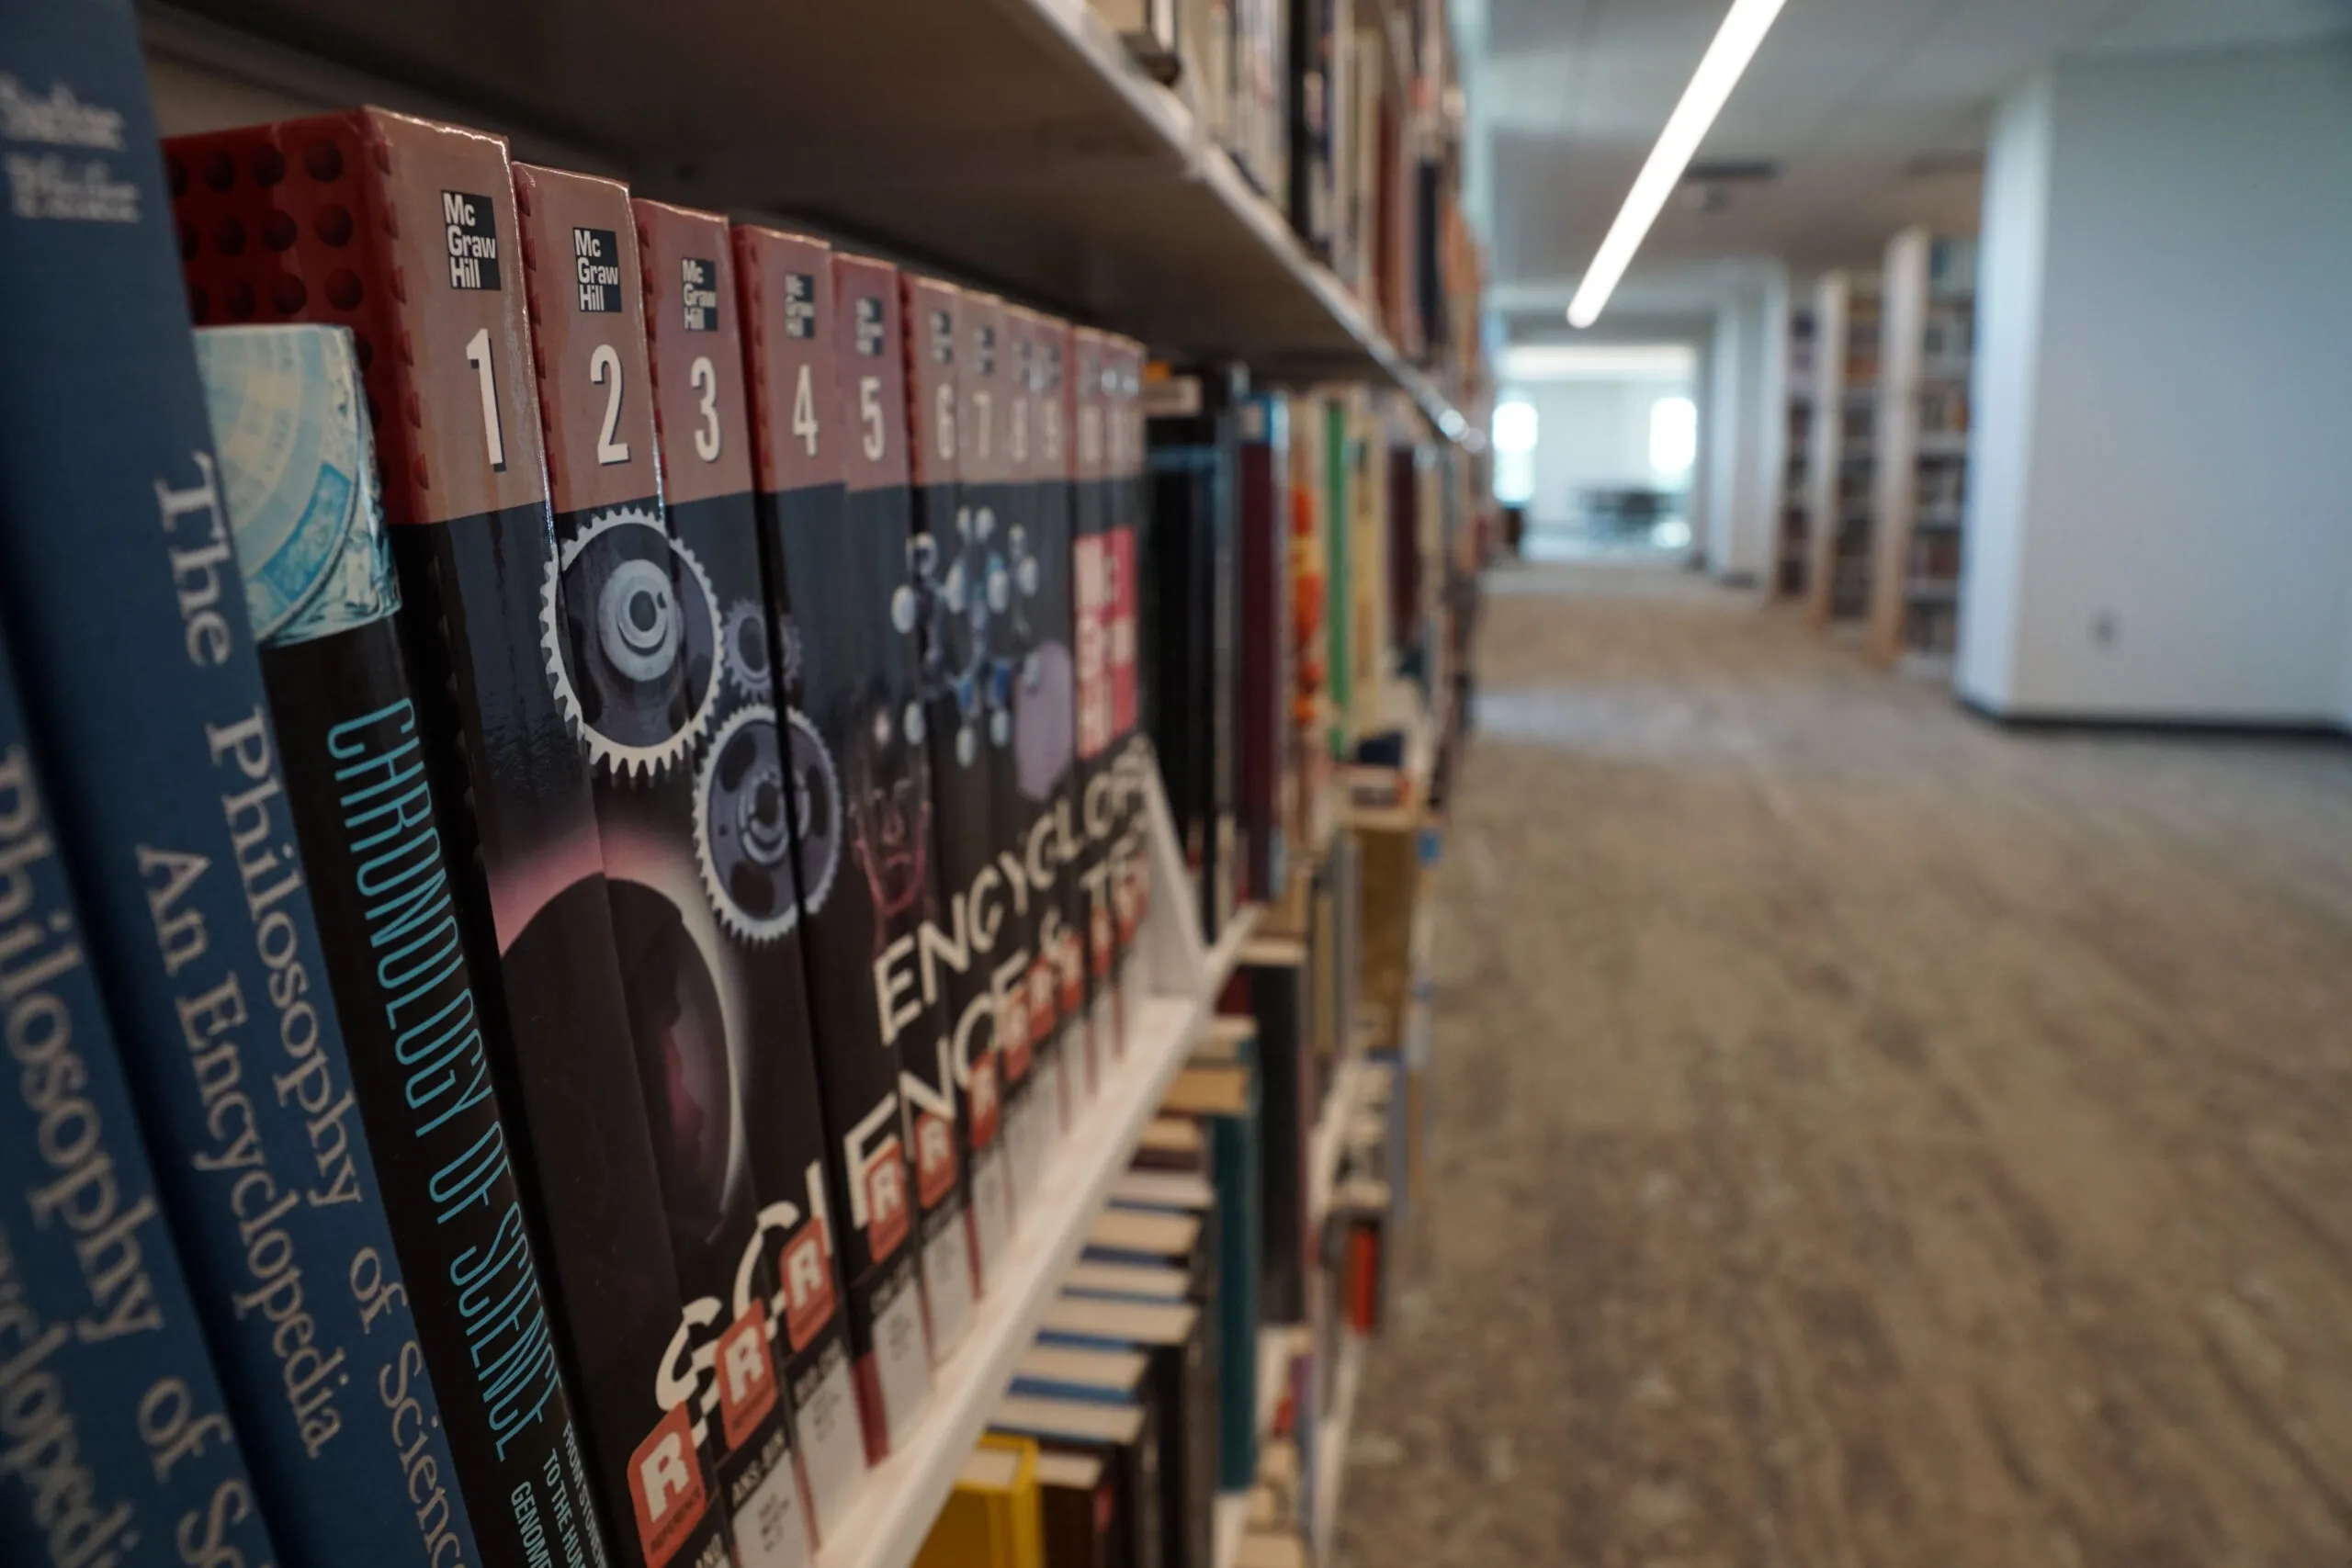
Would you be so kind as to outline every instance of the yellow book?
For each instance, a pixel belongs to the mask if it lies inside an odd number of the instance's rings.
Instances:
[[[1037,1444],[1030,1438],[992,1432],[984,1435],[959,1472],[956,1486],[915,1560],[915,1568],[1042,1568],[1043,1556]]]

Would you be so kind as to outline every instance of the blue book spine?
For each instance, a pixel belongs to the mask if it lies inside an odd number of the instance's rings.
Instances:
[[[333,1008],[217,475],[134,22],[127,0],[16,0],[0,15],[0,603],[30,726],[43,744],[58,836],[202,1323],[278,1550],[302,1568],[458,1568],[479,1561],[382,1206]]]
[[[7,1042],[8,1089],[0,1091],[0,1562],[52,1568],[100,1568],[196,1560],[231,1568],[262,1568],[274,1553],[160,1209],[115,1043],[89,964],[4,652],[0,652],[0,1033]]]

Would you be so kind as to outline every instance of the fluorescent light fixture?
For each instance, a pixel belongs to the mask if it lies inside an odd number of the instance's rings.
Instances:
[[[1736,0],[1635,180],[1568,307],[1567,321],[1577,328],[1589,327],[1598,319],[1640,245],[1782,7],[1786,0]]]
[[[1690,380],[1696,371],[1696,354],[1688,344],[1617,344],[1579,343],[1509,345],[1500,355],[1500,378],[1508,383],[1576,381]]]

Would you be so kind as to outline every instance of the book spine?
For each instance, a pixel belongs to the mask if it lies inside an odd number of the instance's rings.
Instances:
[[[919,921],[929,850],[929,790],[905,725],[913,682],[911,590],[902,629],[896,617],[906,573],[906,468],[894,272],[883,265],[835,257],[822,243],[763,229],[737,229],[734,239],[751,401],[765,585],[777,639],[782,692],[808,751],[789,805],[803,908],[801,938],[825,1135],[826,1233],[837,1242],[866,1454],[876,1463],[907,1438],[929,1394],[929,1368],[900,1109],[897,1035],[905,998],[884,986],[885,953]]]
[[[990,405],[1001,458],[994,504],[1012,576],[997,644],[1012,675],[1006,694],[1011,742],[991,750],[989,791],[998,859],[1014,897],[1001,950],[996,1035],[1005,1145],[1014,1223],[1039,1191],[1054,1107],[1050,1070],[1040,1065],[1039,1053],[1055,1028],[1055,994],[1046,944],[1053,933],[1045,918],[1054,907],[1057,868],[1040,850],[1047,841],[1038,827],[1037,777],[1049,752],[1055,713],[1046,698],[1048,657],[1039,642],[1046,574],[1037,515],[1036,325],[1029,311],[987,302],[974,333],[976,360],[989,357],[983,345],[991,308],[998,322],[992,366],[967,398],[976,416]]]
[[[800,945],[801,902],[793,861],[788,801],[827,790],[823,756],[800,716],[778,705],[776,647],[764,581],[737,285],[729,227],[719,216],[642,200],[633,202],[663,489],[671,528],[684,554],[699,564],[719,604],[721,684],[708,730],[671,779],[634,790],[625,869],[695,907],[695,946],[719,992],[736,1099],[726,1126],[729,1170],[747,1168],[755,1222],[719,1259],[731,1267],[715,1369],[725,1446],[772,1449],[786,1425],[817,1538],[841,1525],[865,1471],[836,1261],[823,1219],[825,1133],[817,1100],[815,1050]],[[776,1511],[737,1504],[738,1558],[745,1562],[787,1560],[792,1540]],[[619,878],[613,838],[606,838],[608,874]],[[775,1544],[764,1552],[746,1543],[747,1532]]]
[[[611,180],[517,164],[514,179],[559,560],[547,604],[551,677],[590,753],[597,834],[639,1091],[632,1100],[653,1152],[663,1229],[642,1238],[655,1267],[665,1251],[675,1278],[681,1313],[656,1375],[656,1393],[669,1414],[682,1416],[717,1484],[708,1510],[741,1558],[763,1563],[806,1561],[808,1546],[760,1300],[740,1269],[760,1250],[738,1070],[750,1026],[741,992],[723,967],[721,922],[701,886],[692,842],[696,752],[710,739],[726,676],[720,599],[706,565],[673,530],[662,490],[635,224],[626,187]]]
[[[985,557],[959,483],[959,291],[937,280],[901,275],[899,281],[906,394],[905,435],[910,460],[909,579],[918,664],[910,722],[931,792],[926,875],[913,939],[895,956],[887,953],[888,986],[908,997],[899,1041],[901,1104],[915,1171],[926,1309],[934,1364],[944,1360],[967,1333],[977,1289],[969,1189],[971,1137],[955,1073],[958,1018],[970,987],[974,953],[967,899],[973,865],[986,865],[987,802],[980,749],[988,743],[976,661],[985,658],[986,624],[970,619],[975,608],[985,610]]]
[[[191,1292],[163,1219],[153,1173],[137,1133],[129,1084],[87,953],[5,650],[0,649],[0,1033],[6,1032],[13,1090],[0,1096],[0,1396],[8,1446],[0,1471],[0,1556],[13,1563],[84,1568],[127,1559],[139,1541],[199,1540],[227,1560],[266,1563],[274,1551],[198,1326]]]
[[[1038,1119],[1048,1152],[1070,1124],[1087,1077],[1086,927],[1078,882],[1076,806],[1079,768],[1076,746],[1077,637],[1075,617],[1072,389],[1074,333],[1066,321],[1032,314],[1030,400],[1035,438],[1030,507],[1040,580],[1035,601],[1035,684],[1023,716],[1023,790],[1034,810],[1024,851],[1032,875],[1048,888],[1038,911],[1038,965],[1033,966],[1032,1006],[1040,1093],[1047,1095],[1053,1114]]]
[[[0,63],[12,91],[46,107],[0,122],[14,189],[1,223],[0,588],[28,722],[46,745],[56,826],[177,1241],[257,1490],[280,1549],[308,1561],[416,1565],[435,1553],[477,1556],[431,1386],[418,1364],[412,1314],[363,1127],[351,1107],[351,1066],[333,1006],[235,565],[175,258],[177,245],[130,7],[100,0],[84,6],[15,6],[0,17]],[[58,307],[60,280],[72,281],[74,307]]]
[[[321,325],[205,328],[197,334],[198,365],[219,444],[221,483],[281,750],[290,808],[325,946],[326,976],[352,1045],[353,1087],[401,1259],[418,1280],[449,1282],[412,1292],[418,1337],[486,1562],[522,1567],[547,1539],[537,1498],[548,1473],[562,1478],[573,1425],[491,1071],[470,944],[460,920],[443,828],[424,758],[424,739],[393,617],[400,604],[355,343],[348,330]]]
[[[355,331],[381,465],[406,650],[452,865],[468,867],[458,899],[507,1127],[574,1412],[578,1439],[529,1498],[548,1552],[569,1568],[666,1568],[671,1562],[704,1568],[725,1551],[686,1412],[657,1381],[681,1317],[617,964],[586,761],[552,662],[557,570],[512,174],[502,140],[375,109],[175,140],[183,220],[198,231],[264,236],[232,254],[201,251],[186,265],[191,294],[223,312],[265,293],[290,319],[333,321]]]
[[[1011,400],[1001,300],[966,290],[960,307],[958,468],[971,533],[965,547],[968,601],[966,626],[948,645],[962,660],[962,674],[954,688],[959,719],[956,761],[969,770],[978,801],[967,803],[963,855],[946,870],[967,909],[972,963],[950,976],[954,1072],[966,1103],[976,1270],[984,1291],[1006,1259],[1016,1224],[1006,1115],[1008,1012],[1021,1013],[1031,954],[1027,917],[1034,892],[1015,846],[1019,813],[1014,765],[1014,694],[1026,649],[1030,605],[1037,581],[1025,529],[1016,535],[1011,507],[1005,413]],[[964,763],[963,735],[969,732],[975,758]]]
[[[1238,533],[1233,583],[1238,624],[1233,695],[1238,723],[1237,762],[1239,777],[1238,834],[1243,873],[1240,898],[1269,903],[1279,896],[1284,878],[1284,815],[1282,786],[1288,698],[1293,687],[1290,657],[1289,515],[1287,400],[1278,395],[1252,397],[1243,411],[1238,459]]]
[[[1117,1053],[1117,1021],[1114,970],[1116,950],[1110,852],[1118,825],[1118,795],[1115,775],[1117,729],[1112,647],[1120,582],[1110,541],[1108,396],[1111,369],[1107,337],[1089,328],[1072,331],[1074,460],[1070,491],[1074,650],[1076,658],[1077,761],[1072,778],[1073,893],[1085,950],[1085,1081],[1090,1100]]]
[[[1156,768],[1148,738],[1139,724],[1139,617],[1148,504],[1141,397],[1142,347],[1133,339],[1113,336],[1105,338],[1104,415],[1105,443],[1104,534],[1113,584],[1109,599],[1106,653],[1113,710],[1111,840],[1105,852],[1113,924],[1113,983],[1120,1049],[1125,1049],[1127,1014],[1140,1003],[1137,939],[1149,898],[1148,822],[1142,805],[1148,779]]]

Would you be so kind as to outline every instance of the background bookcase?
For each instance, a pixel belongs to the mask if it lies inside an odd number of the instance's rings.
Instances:
[[[462,0],[198,0],[138,7],[157,119],[167,136],[373,104],[505,134],[518,158],[627,179],[636,194],[802,230],[1141,341],[1165,361],[1246,364],[1255,385],[1326,400],[1337,460],[1304,479],[1302,550],[1324,583],[1324,685],[1299,694],[1303,754],[1280,891],[1203,931],[1201,894],[1157,781],[1150,789],[1153,894],[1139,978],[1125,998],[1127,1049],[1063,1145],[963,1343],[942,1365],[914,1438],[874,1470],[816,1568],[904,1568],[915,1561],[1104,1205],[1114,1202],[1171,1082],[1247,1019],[1266,1086],[1291,1065],[1307,1267],[1301,1298],[1262,1323],[1251,1417],[1268,1457],[1257,1484],[1216,1502],[1214,1568],[1231,1568],[1256,1542],[1292,1541],[1318,1561],[1332,1536],[1350,1415],[1385,1282],[1385,1235],[1405,1215],[1428,1051],[1430,918],[1420,887],[1438,844],[1435,805],[1460,742],[1491,492],[1482,434],[1493,391],[1482,348],[1482,258],[1458,202],[1464,107],[1445,0],[1361,0],[1334,7],[1332,197],[1320,231],[1300,219],[1282,7],[1262,5],[1090,6],[1083,0],[881,0],[797,6],[729,0],[677,8],[552,0],[485,7]],[[1218,51],[1181,31],[1172,53],[1157,51],[1151,24],[1170,17],[1231,28]]]
[[[1816,341],[1816,394],[1810,462],[1811,532],[1805,601],[1807,618],[1817,628],[1859,622],[1867,612],[1872,542],[1873,476],[1878,459],[1878,391],[1881,379],[1882,288],[1876,276],[1828,273],[1817,286],[1815,309]]]
[[[1815,504],[1813,481],[1815,424],[1820,415],[1817,396],[1819,356],[1818,311],[1815,305],[1801,304],[1792,311],[1788,337],[1786,459],[1780,495],[1771,592],[1775,598],[1804,600],[1808,592]]]
[[[1960,606],[1962,532],[1970,428],[1970,377],[1974,331],[1974,247],[1972,242],[1939,238],[1916,226],[1895,236],[1886,251],[1883,372],[1878,415],[1880,461],[1875,480],[1875,530],[1866,648],[1873,660],[1924,675],[1949,676],[1955,646]]]

